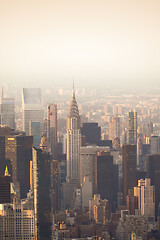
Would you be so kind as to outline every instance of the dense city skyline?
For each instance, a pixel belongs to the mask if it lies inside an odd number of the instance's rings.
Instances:
[[[0,0],[0,163],[0,240],[24,239],[40,240],[160,240],[160,80],[160,0],[36,0]]]

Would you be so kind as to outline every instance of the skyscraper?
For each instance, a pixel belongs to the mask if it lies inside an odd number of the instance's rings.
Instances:
[[[113,164],[113,156],[110,155],[110,152],[104,152],[99,151],[97,154],[97,193],[100,194],[101,198],[103,199],[107,199],[114,209],[115,206],[117,201],[118,183],[118,166]]]
[[[151,180],[151,184],[155,186],[155,212],[157,218],[158,213],[158,209],[160,201],[160,183],[159,185],[160,181],[160,154],[154,154],[152,155],[147,155],[146,157],[147,173],[147,178],[150,178]]]
[[[56,160],[58,159],[58,149],[57,132],[57,104],[49,104],[47,107],[47,138],[49,139],[51,148],[51,152],[53,155],[53,159]]]
[[[109,152],[110,150],[110,148],[106,146],[102,147],[94,146],[88,146],[86,147],[80,147],[80,183],[83,184],[83,180],[87,175],[89,178],[89,180],[92,184],[93,194],[96,194],[97,192],[97,153],[98,151],[102,151]]]
[[[109,139],[112,140],[116,137],[118,137],[120,140],[120,118],[115,116],[112,120],[112,122],[109,122]]]
[[[127,144],[137,144],[137,112],[133,111],[130,111],[127,116]]]
[[[23,88],[22,95],[22,119],[23,131],[25,131],[27,136],[28,134],[29,136],[29,122],[40,122],[41,127],[41,131],[40,134],[42,133],[43,127],[43,122],[44,114],[42,97],[41,90],[40,88]]]
[[[50,153],[44,152],[40,149],[33,148],[32,152],[33,156],[33,185],[34,201],[34,205],[35,227],[35,240],[42,239],[52,240],[52,231],[53,209],[52,200],[51,173],[51,157]]]
[[[5,136],[0,136],[0,176],[3,176],[6,166],[5,155]]]
[[[41,126],[40,122],[35,122],[29,121],[29,135],[32,136],[33,136],[33,145],[34,147],[38,147],[40,146],[41,138]]]
[[[14,108],[15,102],[13,98],[4,98],[2,95],[2,98],[0,100],[0,124],[9,126],[10,127],[13,129],[15,129],[15,119]]]
[[[80,122],[80,119],[78,107],[76,100],[75,95],[74,89],[73,88],[72,99],[70,105],[70,107],[67,122],[67,181],[70,182],[79,183],[79,170],[80,154],[79,156],[81,143]]]
[[[152,136],[150,139],[150,152],[151,154],[155,154],[159,153],[160,149],[160,136]]]
[[[138,186],[136,187],[134,187],[134,196],[137,196],[138,198],[138,207],[141,211],[141,215],[145,215],[147,217],[152,219],[152,221],[155,217],[155,187],[153,186],[151,186],[151,179],[147,178],[144,180],[142,179],[138,180]]]
[[[124,203],[126,203],[126,197],[128,193],[128,189],[132,189],[133,187],[137,186],[137,176],[136,159],[136,154],[137,156],[136,149],[136,145],[123,145],[122,148],[123,167],[123,191]]]
[[[8,172],[8,168],[6,167],[5,173],[4,176],[0,176],[0,204],[5,203],[10,203],[11,201],[11,191],[10,187],[11,183],[11,178]]]
[[[83,123],[83,125],[81,129],[81,133],[84,137],[85,135],[86,141],[89,144],[96,144],[99,140],[100,142],[101,136],[101,127],[98,126],[98,123]]]
[[[30,162],[32,159],[32,150],[33,138],[30,136],[15,135],[5,136],[5,157],[9,171],[11,175],[12,180],[14,184],[19,184],[20,186],[20,194],[21,198],[25,198],[30,188]],[[8,165],[9,162],[9,167]]]

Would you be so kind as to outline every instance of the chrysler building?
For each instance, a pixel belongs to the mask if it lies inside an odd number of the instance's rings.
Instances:
[[[67,122],[67,182],[74,183],[79,183],[79,179],[80,179],[79,175],[80,155],[79,155],[81,143],[80,123],[80,118],[79,113],[78,106],[76,101],[74,88],[73,87],[72,97],[70,105],[68,117]]]

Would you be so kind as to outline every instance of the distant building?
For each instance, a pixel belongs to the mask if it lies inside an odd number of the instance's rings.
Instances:
[[[100,142],[101,136],[101,127],[98,126],[98,123],[83,123],[83,125],[81,129],[81,134],[86,137],[86,143],[89,144],[96,144],[99,140]]]
[[[40,147],[41,137],[41,126],[40,122],[35,122],[29,121],[29,135],[32,136],[33,136],[33,146],[36,147]]]
[[[4,174],[4,173],[6,166],[7,163],[5,159],[5,136],[0,136],[0,176],[3,176]]]
[[[53,212],[57,211],[58,210],[60,206],[59,197],[59,174],[58,161],[56,160],[52,160],[51,163],[51,178],[52,192],[53,208]]]
[[[11,178],[8,172],[8,168],[6,166],[5,174],[4,176],[0,176],[0,204],[5,203],[10,203],[11,201]]]
[[[150,137],[152,136],[153,132],[153,124],[150,120],[149,123],[147,125],[147,137],[151,138]]]
[[[52,195],[53,189],[51,179],[51,155],[48,153],[44,152],[40,149],[33,148],[32,153],[33,151],[33,185],[34,201],[34,205],[35,227],[34,231],[35,235],[35,240],[42,239],[52,240],[52,232],[53,210],[53,202]]]
[[[79,175],[79,171],[80,157],[79,157],[81,142],[80,123],[80,119],[78,107],[75,96],[75,93],[73,89],[72,99],[70,105],[70,107],[67,122],[67,181],[70,182],[74,182],[75,184],[79,183],[80,176]]]
[[[113,140],[114,138],[118,137],[120,140],[120,118],[118,117],[113,117],[112,122],[109,122],[109,139]]]
[[[101,199],[99,194],[95,194],[93,199],[89,200],[89,216],[90,220],[92,220],[93,222],[93,220],[97,223],[99,223],[106,224],[106,220],[110,218],[111,210],[111,205],[110,205],[108,200],[104,199],[104,200]]]
[[[154,187],[155,185],[155,210],[156,218],[158,215],[158,209],[160,201],[160,183],[159,185],[160,181],[160,154],[151,154],[153,155],[148,155],[146,156],[147,172],[147,178],[149,178],[151,179],[151,183]]]
[[[52,155],[53,153],[53,158],[54,160],[58,160],[58,148],[57,131],[57,104],[49,104],[47,107],[47,136],[50,142],[51,150]]]
[[[82,194],[82,210],[84,211],[89,209],[89,200],[93,199],[92,198],[93,193],[92,190],[92,183],[93,182],[89,181],[89,177],[87,176],[85,177],[84,178],[82,186],[81,184]]]
[[[135,209],[138,209],[138,197],[136,196],[134,196],[134,189],[129,189],[128,192],[128,194],[126,198],[126,203],[127,211],[128,209],[131,215],[135,215]]]
[[[128,193],[128,190],[131,189],[137,185],[137,172],[136,155],[137,157],[136,145],[123,145],[122,147],[122,151],[123,169],[123,189],[124,205],[126,202],[126,197]]]
[[[113,149],[117,150],[115,151],[120,151],[120,138],[116,137],[113,139]]]
[[[11,129],[15,129],[15,112],[14,114],[15,100],[12,98],[6,98],[2,97],[0,100],[0,124],[5,125],[11,127]]]
[[[130,239],[130,237],[133,231],[134,232],[135,232],[137,236],[141,237],[144,240],[148,239],[147,238],[148,222],[148,221],[147,217],[139,215],[127,215],[126,218],[126,232],[127,238],[125,239]]]
[[[156,154],[160,152],[160,136],[152,136],[150,140],[150,154]]]
[[[13,204],[0,204],[0,239],[10,240],[13,239],[19,239],[23,240],[27,239],[34,240],[34,211],[29,209],[25,208],[22,203],[20,204],[14,202]]]
[[[92,146],[88,146],[86,147],[80,147],[80,183],[83,184],[83,181],[86,176],[90,177],[89,178],[89,180],[92,184],[92,188],[93,194],[96,194],[97,192],[97,152],[100,151],[110,151],[110,148],[105,146],[105,147]]]
[[[118,185],[118,166],[113,164],[113,156],[110,155],[110,152],[100,152],[100,150],[97,154],[97,193],[100,194],[102,200],[103,199],[107,199],[112,206],[113,209],[115,209],[117,201]]]
[[[42,133],[43,129],[43,125],[44,113],[42,97],[41,90],[40,88],[23,88],[22,95],[22,119],[23,131],[27,134],[25,135],[29,135],[29,122],[40,122],[40,136]]]
[[[62,183],[61,192],[61,200],[62,198],[61,204],[61,208],[66,209],[70,207],[71,207],[72,202],[73,198],[73,194],[75,189],[75,183],[69,182],[64,182]]]
[[[66,224],[65,223],[61,223],[59,226],[59,227],[55,232],[55,240],[57,240],[70,239],[70,230],[66,228]]]
[[[101,146],[102,147],[106,147],[104,146],[109,147],[110,147],[111,150],[112,148],[112,140],[100,140],[95,144],[100,147]]]
[[[147,177],[145,180],[141,179],[138,182],[138,186],[136,187],[134,187],[134,196],[137,196],[138,198],[138,209],[142,210],[141,211],[141,215],[143,215],[149,218],[150,219],[154,220],[155,218],[155,187],[153,186],[151,186],[151,179],[147,179]]]
[[[135,215],[130,215],[128,210],[122,210],[121,213],[121,217],[119,220],[119,221],[116,232],[117,239],[122,240],[127,239],[131,239],[131,235],[133,238],[133,233],[134,231],[135,235],[139,236],[138,240],[139,239],[147,240],[148,221],[147,217],[140,215],[138,211],[137,211]]]
[[[145,162],[146,155],[150,154],[150,144],[144,144],[142,138],[139,138],[137,141],[137,163],[138,169],[142,171],[146,170],[146,160]]]
[[[137,144],[137,112],[133,111],[132,111],[128,113],[127,118],[127,144]]]
[[[6,136],[5,137],[5,157],[8,168],[11,175],[12,180],[15,185],[19,184],[20,186],[20,194],[21,198],[25,198],[30,188],[30,162],[32,159],[32,148],[33,140],[32,136],[14,135],[8,135]]]

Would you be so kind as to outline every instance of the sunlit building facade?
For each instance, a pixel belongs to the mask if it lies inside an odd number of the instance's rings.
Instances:
[[[23,240],[27,239],[30,240],[34,240],[34,211],[29,209],[25,209],[22,203],[20,204],[14,202],[13,204],[0,204],[0,239],[3,240]]]
[[[147,217],[151,219],[154,219],[155,217],[155,187],[153,186],[151,186],[151,179],[147,178],[144,180],[142,179],[138,180],[138,186],[136,187],[134,187],[134,196],[137,196],[138,198],[138,207],[141,211],[141,215],[145,215]]]

